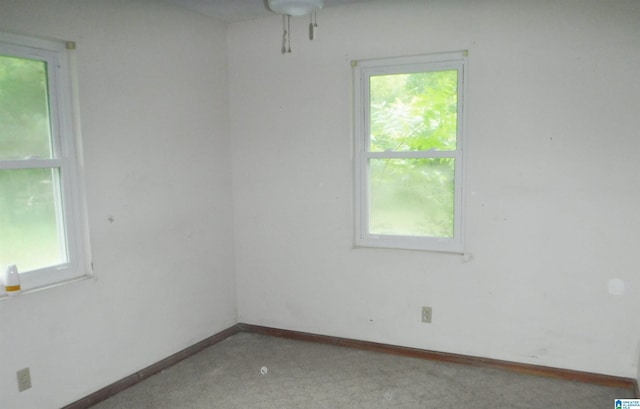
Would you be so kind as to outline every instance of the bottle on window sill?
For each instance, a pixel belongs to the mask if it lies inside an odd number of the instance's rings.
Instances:
[[[20,281],[20,277],[16,265],[9,265],[4,276],[4,280],[5,290],[8,295],[16,295],[20,293],[21,289]]]

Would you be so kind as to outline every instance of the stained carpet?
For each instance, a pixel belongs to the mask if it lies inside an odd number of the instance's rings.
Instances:
[[[471,408],[476,409],[514,408],[519,409],[593,409],[614,408],[614,398],[633,398],[632,389],[615,388],[530,375],[525,375],[494,369],[416,359],[322,344],[317,344],[247,333],[239,333],[94,406],[93,409],[318,409],[384,408],[411,409]]]

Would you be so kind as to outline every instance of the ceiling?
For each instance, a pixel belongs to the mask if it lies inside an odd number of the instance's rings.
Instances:
[[[275,14],[267,8],[267,0],[165,0],[166,2],[206,15],[214,17],[227,22],[235,22],[254,19],[269,16]],[[324,7],[330,7],[353,3],[363,2],[372,0],[324,0]]]

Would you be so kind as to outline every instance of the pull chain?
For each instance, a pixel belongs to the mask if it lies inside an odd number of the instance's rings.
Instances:
[[[287,17],[286,15],[283,15],[283,31],[282,46],[281,50],[282,54],[283,54],[287,53],[288,35],[289,35],[287,29],[286,21]]]
[[[291,47],[291,35],[290,22],[291,16],[289,15],[286,16],[287,20],[287,27],[288,33],[289,33],[287,38],[288,40],[288,45],[287,52],[290,53],[292,52]]]
[[[283,31],[281,53],[284,54],[292,52],[291,47],[291,15],[283,14]],[[313,40],[317,39],[318,24],[317,23],[317,12],[310,13],[309,34],[309,39]]]
[[[314,41],[317,37],[317,30],[318,26],[317,21],[317,12],[313,12],[310,16],[309,33],[309,39]]]

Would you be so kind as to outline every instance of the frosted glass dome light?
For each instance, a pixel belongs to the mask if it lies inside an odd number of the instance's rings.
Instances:
[[[281,14],[293,16],[301,16],[310,14],[323,7],[323,0],[268,0],[268,4],[270,9],[275,12]]]

